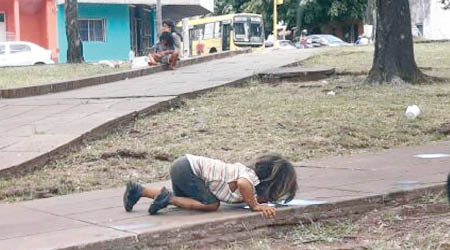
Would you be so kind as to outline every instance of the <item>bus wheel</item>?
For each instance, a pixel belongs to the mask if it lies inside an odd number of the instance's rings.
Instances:
[[[212,47],[209,51],[209,54],[217,53],[217,49],[213,47],[213,49]]]

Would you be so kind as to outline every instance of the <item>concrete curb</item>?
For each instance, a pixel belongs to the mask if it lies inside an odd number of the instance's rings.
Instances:
[[[450,42],[450,39],[446,39],[442,40],[426,40],[414,41],[415,44],[434,43],[445,43]]]
[[[261,214],[243,214],[230,219],[216,220],[208,223],[198,224],[156,232],[146,233],[99,242],[88,244],[81,246],[74,246],[62,249],[66,250],[73,249],[84,250],[99,249],[97,250],[118,249],[164,248],[174,248],[184,246],[195,247],[215,246],[232,242],[238,240],[247,239],[256,235],[263,235],[275,232],[277,226],[295,225],[301,223],[308,224],[312,222],[319,221],[364,213],[384,206],[394,201],[405,204],[410,201],[432,192],[439,192],[444,191],[445,185],[437,185],[428,187],[406,191],[399,191],[386,194],[372,196],[320,205],[315,205],[303,207],[278,208],[277,219],[264,219]]]
[[[272,83],[291,82],[316,81],[328,78],[335,74],[335,68],[329,67],[310,67],[306,68],[297,66],[297,67],[280,68],[265,72],[260,73],[259,76],[262,82],[267,83],[274,84]]]
[[[148,67],[141,69],[128,70],[120,72],[107,74],[98,75],[67,81],[49,84],[26,87],[6,89],[0,89],[0,98],[21,98],[25,97],[43,95],[51,93],[55,93],[91,86],[114,82],[144,76],[163,71],[167,69],[167,65],[159,65],[152,67]],[[179,62],[178,67],[182,67],[209,61],[228,57],[241,54],[250,53],[251,49],[225,52],[204,56],[183,60]]]

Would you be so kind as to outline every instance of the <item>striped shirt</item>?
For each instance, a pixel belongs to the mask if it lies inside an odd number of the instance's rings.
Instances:
[[[232,192],[228,184],[241,178],[245,178],[252,184],[255,195],[256,196],[255,186],[260,182],[255,172],[251,169],[240,163],[229,164],[221,161],[204,157],[187,154],[186,156],[191,166],[193,173],[201,178],[206,184],[211,192],[221,201],[228,203],[240,203],[244,201],[239,189]]]

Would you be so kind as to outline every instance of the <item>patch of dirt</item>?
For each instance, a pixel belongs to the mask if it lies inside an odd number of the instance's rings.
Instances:
[[[444,123],[443,123],[438,127],[429,131],[429,133],[438,133],[444,135],[450,135],[450,122],[446,122]]]
[[[100,157],[102,159],[106,159],[118,157],[121,158],[126,158],[143,159],[147,158],[148,153],[146,152],[139,152],[127,149],[121,149],[111,152],[106,152],[101,154]]]
[[[154,159],[161,161],[173,162],[171,161],[175,160],[175,156],[165,153],[155,153],[152,155]]]

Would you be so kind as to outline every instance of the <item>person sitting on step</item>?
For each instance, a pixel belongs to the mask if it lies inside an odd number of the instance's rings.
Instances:
[[[160,42],[155,45],[154,52],[149,54],[148,57],[149,60],[148,63],[151,66],[161,63],[169,65],[169,69],[174,70],[176,67],[177,61],[179,56],[179,52],[175,50],[173,37],[170,32],[163,32],[160,37]]]

